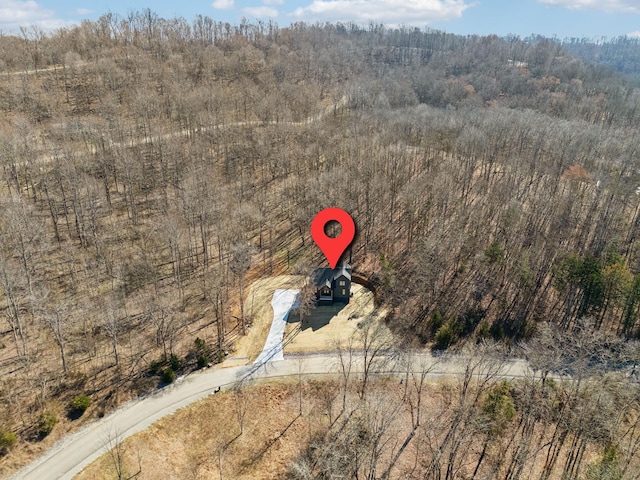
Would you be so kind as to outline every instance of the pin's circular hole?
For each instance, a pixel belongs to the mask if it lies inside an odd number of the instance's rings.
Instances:
[[[330,220],[325,224],[324,229],[324,233],[330,238],[336,238],[340,236],[342,232],[342,226],[338,221],[334,220]]]

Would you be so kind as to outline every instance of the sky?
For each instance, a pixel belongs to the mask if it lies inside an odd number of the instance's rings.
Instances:
[[[209,16],[215,20],[238,24],[243,17],[250,21],[271,19],[282,27],[298,21],[310,22],[351,22],[366,25],[372,21],[392,26],[403,25],[424,28],[428,27],[456,34],[496,34],[502,36],[513,34],[523,37],[536,34],[563,39],[574,37],[598,40],[626,35],[640,38],[640,0],[215,0],[193,1],[157,0],[153,2],[132,0],[0,0],[0,30],[6,34],[19,32],[20,26],[36,25],[47,31],[76,24],[85,19],[95,20],[102,14],[109,12],[125,16],[132,11],[150,8],[163,18],[182,17],[190,21],[198,14]]]

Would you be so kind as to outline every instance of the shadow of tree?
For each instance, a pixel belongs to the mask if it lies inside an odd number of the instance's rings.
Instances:
[[[260,461],[273,445],[277,443],[295,423],[302,415],[298,414],[292,419],[290,423],[281,430],[277,436],[275,436],[266,442],[264,446],[260,449],[248,460],[243,463],[242,467],[245,469],[253,465],[257,462]]]

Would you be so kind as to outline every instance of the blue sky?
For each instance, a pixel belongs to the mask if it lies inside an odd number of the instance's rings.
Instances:
[[[192,20],[196,14],[207,15],[216,20],[237,23],[244,17],[250,20],[271,18],[283,27],[295,21],[320,22],[351,21],[366,25],[371,21],[393,25],[405,24],[422,28],[427,26],[459,34],[514,34],[524,37],[534,33],[562,38],[569,37],[610,38],[622,35],[640,36],[640,0],[235,0],[183,1],[158,0],[154,2],[131,0],[99,0],[91,2],[84,0],[0,0],[0,29],[6,33],[18,32],[19,26],[38,25],[46,31],[76,23],[86,18],[95,19],[107,11],[125,15],[130,11],[149,7],[161,16],[167,18],[179,16]]]

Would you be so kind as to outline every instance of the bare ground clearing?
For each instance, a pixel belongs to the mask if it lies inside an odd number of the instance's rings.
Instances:
[[[373,293],[361,285],[352,284],[353,297],[348,305],[319,306],[312,310],[309,317],[305,319],[299,332],[295,334],[294,330],[300,327],[300,320],[297,310],[291,312],[285,332],[286,343],[284,349],[284,354],[334,351],[338,344],[344,344],[356,331],[360,323],[366,320],[383,321],[387,313],[385,310],[379,310],[375,307]],[[258,280],[252,284],[245,300],[245,311],[248,319],[252,320],[252,326],[247,335],[238,340],[234,353],[225,365],[232,366],[253,361],[260,353],[267,337],[273,317],[271,301],[275,289],[300,289],[305,280],[304,276],[289,275],[266,278]],[[355,343],[354,348],[360,348]]]
[[[319,306],[312,310],[308,318],[304,319],[301,330],[284,348],[284,354],[299,353],[307,353],[317,351],[334,351],[338,345],[343,345],[358,329],[358,325],[365,321],[382,322],[387,314],[386,310],[376,308],[374,304],[374,294],[363,286],[356,284],[352,284],[351,289],[353,295],[348,305]],[[300,319],[296,310],[289,317],[289,321],[285,333],[286,337],[293,329],[298,327]],[[352,346],[356,348],[362,347],[356,343]]]
[[[231,366],[247,363],[247,360],[253,361],[262,350],[270,328],[273,317],[273,310],[271,306],[271,300],[276,289],[300,289],[304,281],[304,276],[288,275],[271,277],[257,280],[249,287],[245,302],[245,316],[253,323],[246,336],[239,338],[231,359],[224,364]]]

